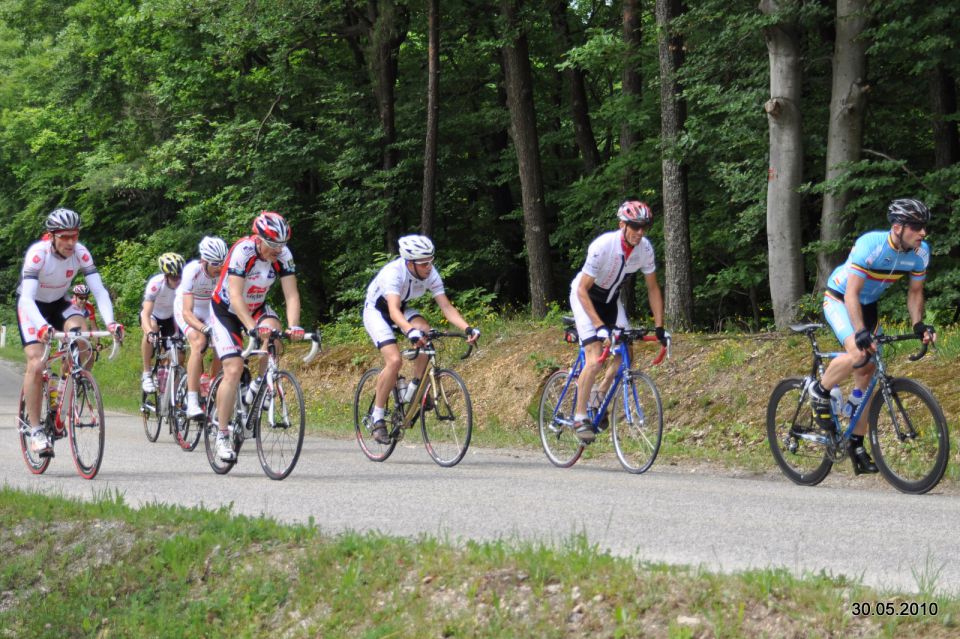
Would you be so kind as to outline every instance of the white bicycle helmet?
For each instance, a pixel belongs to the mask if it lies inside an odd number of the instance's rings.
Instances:
[[[214,266],[222,264],[226,258],[228,250],[226,243],[221,238],[217,237],[205,236],[199,244],[199,256],[208,263]]]
[[[926,205],[919,200],[907,198],[893,200],[888,207],[888,219],[891,224],[914,224],[925,225],[929,223],[931,216],[930,212]]]
[[[51,232],[62,230],[68,230],[79,229],[81,226],[81,219],[80,215],[71,209],[61,208],[57,208],[50,213],[47,218],[45,224],[47,230]]]
[[[419,261],[433,258],[435,250],[433,243],[429,238],[421,235],[409,235],[402,237],[398,240],[399,252],[402,258],[409,261]]]

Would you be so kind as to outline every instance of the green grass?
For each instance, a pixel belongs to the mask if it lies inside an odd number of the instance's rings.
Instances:
[[[117,495],[102,495],[92,503],[85,503],[0,488],[0,546],[6,559],[0,567],[0,636],[59,637],[319,637],[551,637],[574,636],[635,637],[847,636],[952,637],[960,604],[957,598],[936,593],[936,573],[919,566],[920,594],[879,593],[847,578],[821,574],[795,575],[779,568],[723,575],[697,569],[638,562],[604,553],[579,534],[555,546],[509,542],[456,544],[430,537],[407,540],[372,534],[325,535],[316,525],[281,525],[270,519],[234,516],[224,508],[215,512],[158,505],[129,509]],[[937,604],[937,614],[902,617],[854,616],[852,602],[901,601]]]

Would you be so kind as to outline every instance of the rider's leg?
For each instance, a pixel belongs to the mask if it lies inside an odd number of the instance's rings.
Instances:
[[[42,376],[45,364],[43,356],[45,345],[35,342],[23,347],[26,360],[26,368],[23,388],[27,420],[33,430],[40,427],[41,392]]]
[[[88,324],[85,318],[81,315],[73,315],[64,321],[64,332],[76,329],[83,331],[88,331]],[[91,347],[79,341],[81,350],[79,355],[81,363],[84,369],[89,370],[92,368],[95,359],[93,351]]]
[[[233,414],[237,390],[243,371],[243,359],[238,356],[232,356],[222,361],[223,377],[218,389],[216,400],[218,421],[221,433],[226,433]]]
[[[578,392],[574,420],[581,420],[586,416],[590,392],[593,387],[594,381],[600,368],[599,358],[602,352],[602,342],[595,341],[583,346],[585,357],[585,363],[577,382]]]
[[[190,352],[187,364],[187,413],[191,418],[204,414],[199,405],[200,377],[203,367],[204,350],[207,344],[207,339],[205,335],[190,327],[187,332],[187,339],[190,345]]]
[[[419,355],[414,363],[414,369],[413,378],[417,380],[422,380],[427,365],[428,359],[426,355]],[[411,324],[416,328],[420,330],[425,334],[430,330],[430,326],[423,317],[418,315],[410,319]]]
[[[143,334],[141,341],[142,373],[142,390],[145,392],[152,392],[156,390],[154,383],[151,377],[152,360],[154,352],[154,347],[149,338],[150,333],[159,334],[159,329],[155,319],[151,317],[148,322],[142,325]]]
[[[382,419],[382,412],[386,405],[389,395],[396,383],[402,364],[402,360],[399,347],[395,342],[381,347],[380,351],[384,361],[383,367],[377,379],[374,407],[375,413],[379,408],[379,416],[375,415],[374,422],[378,417]]]

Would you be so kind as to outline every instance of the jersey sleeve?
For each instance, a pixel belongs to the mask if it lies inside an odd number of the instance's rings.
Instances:
[[[436,268],[433,268],[430,278],[427,283],[427,287],[433,297],[436,297],[445,293],[444,286],[440,275]]]
[[[25,256],[25,259],[21,274],[21,279],[31,279],[38,280],[43,267],[46,254],[45,248],[43,244],[38,242],[29,248]]]
[[[79,243],[75,244],[75,254],[80,265],[79,270],[85,277],[98,272],[94,262],[92,255],[86,247]]]
[[[162,284],[163,274],[156,274],[149,279],[146,285],[143,299],[144,303],[148,301],[155,302],[162,288]]]
[[[656,271],[655,252],[652,242],[648,238],[643,237],[640,246],[636,248],[642,251],[641,256],[641,261],[639,270],[645,275],[650,275]]]
[[[401,296],[404,282],[404,274],[401,268],[397,268],[395,262],[386,266],[377,276],[382,293],[384,297],[391,294]]]
[[[276,269],[279,277],[283,277],[296,274],[296,269],[294,260],[291,252],[288,247],[284,247],[279,256],[275,264]]]
[[[605,253],[603,243],[604,236],[600,236],[593,241],[588,247],[587,254],[584,265],[580,271],[594,279],[598,277],[602,264],[604,253]]]
[[[926,277],[926,273],[930,260],[930,254],[929,245],[925,242],[921,242],[921,244],[916,251],[916,261],[913,270],[911,270],[910,277],[911,280],[924,280]]]

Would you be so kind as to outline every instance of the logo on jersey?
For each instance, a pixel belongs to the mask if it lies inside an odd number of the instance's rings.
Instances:
[[[90,257],[89,254],[84,254],[80,257],[83,262],[87,262],[90,261]]]
[[[72,278],[74,274],[75,271],[71,269],[66,271],[66,277],[68,278]]]
[[[269,287],[264,287],[252,286],[247,291],[248,295],[261,295],[266,293],[269,289]]]
[[[38,255],[34,255],[32,259],[33,263],[37,264],[40,263],[41,259],[42,258]]]

